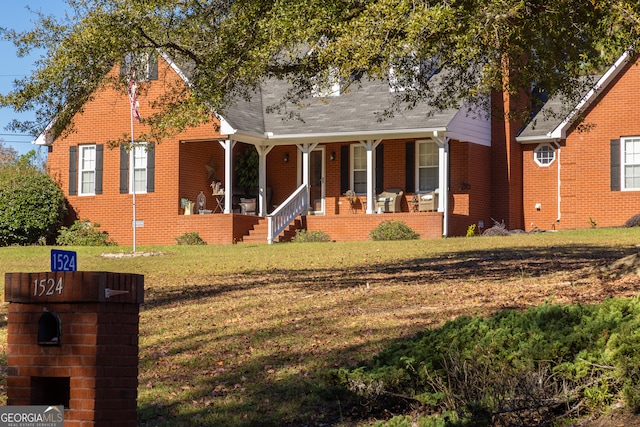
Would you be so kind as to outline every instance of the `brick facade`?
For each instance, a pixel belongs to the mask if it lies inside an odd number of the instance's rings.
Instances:
[[[450,140],[449,161],[450,174],[447,206],[449,217],[428,212],[411,212],[409,201],[414,197],[413,191],[406,191],[408,175],[415,174],[415,165],[407,165],[407,149],[416,139],[383,140],[383,169],[381,189],[403,188],[402,213],[356,219],[355,214],[364,216],[366,200],[361,196],[354,212],[344,197],[343,153],[348,146],[359,141],[323,144],[325,172],[324,180],[326,192],[324,218],[309,218],[308,227],[326,227],[325,231],[337,240],[362,240],[380,220],[397,218],[406,221],[425,238],[443,236],[443,224],[448,224],[448,236],[464,235],[471,224],[488,227],[492,217],[506,218],[513,223],[518,223],[522,209],[520,189],[511,189],[510,185],[517,184],[521,165],[519,145],[502,143],[498,132],[492,147],[454,140]],[[74,131],[56,140],[48,159],[48,171],[60,184],[67,197],[70,208],[67,225],[77,219],[97,222],[119,245],[130,245],[133,241],[133,196],[120,193],[121,150],[108,148],[106,143],[130,134],[129,102],[126,96],[106,87],[100,90],[74,119]],[[213,122],[189,129],[155,145],[154,191],[136,195],[137,220],[144,222],[136,230],[136,242],[141,245],[160,245],[175,244],[177,236],[196,231],[208,244],[228,244],[242,240],[257,223],[259,218],[236,214],[224,215],[184,215],[179,200],[186,198],[194,202],[201,190],[207,198],[207,209],[212,210],[217,206],[211,190],[206,164],[216,168],[213,178],[224,181],[225,152],[218,140],[221,136]],[[268,213],[284,201],[301,183],[300,155],[296,145],[273,146],[267,157],[266,178],[270,196],[267,207]],[[78,147],[84,144],[104,144],[102,194],[91,196],[69,195],[69,147]],[[160,60],[159,79],[141,85],[139,112],[143,118],[153,112],[152,105],[170,86],[181,82],[165,61]],[[135,134],[150,131],[144,124],[135,123]],[[234,156],[247,146],[239,141],[234,147]],[[503,131],[512,136],[514,126],[507,128],[502,124]],[[504,161],[505,155],[510,160],[505,167],[496,157]],[[233,188],[234,194],[242,194],[243,189]],[[361,230],[357,234],[351,227]]]
[[[137,426],[138,348],[139,308],[144,296],[144,277],[132,274],[94,272],[75,272],[71,273],[6,273],[5,278],[5,301],[9,302],[7,322],[7,405],[61,405],[65,407],[65,427],[133,427]],[[54,325],[53,332],[50,327],[55,317],[60,325]],[[55,333],[56,326],[60,329],[59,334]]]
[[[523,159],[524,181],[524,216],[527,229],[535,227],[546,230],[554,228],[559,230],[588,228],[592,226],[620,226],[633,215],[640,213],[640,198],[637,191],[611,190],[611,170],[610,141],[625,136],[640,136],[640,100],[637,95],[640,91],[640,67],[636,64],[627,65],[607,87],[599,93],[594,103],[584,112],[582,121],[569,129],[566,139],[560,142],[560,148],[556,150],[556,158],[550,166],[539,166],[534,160],[533,151],[537,145],[525,145]],[[540,204],[540,210],[535,209],[536,204]]]

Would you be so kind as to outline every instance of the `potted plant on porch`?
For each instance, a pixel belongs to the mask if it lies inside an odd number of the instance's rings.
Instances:
[[[259,184],[259,179],[258,175],[259,171],[259,157],[257,151],[254,146],[249,146],[244,151],[240,152],[236,159],[235,168],[236,176],[238,187],[242,188],[247,196],[251,195],[256,196]]]

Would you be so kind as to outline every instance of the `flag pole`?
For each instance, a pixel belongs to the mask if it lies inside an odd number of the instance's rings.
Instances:
[[[136,253],[136,230],[137,226],[136,221],[137,217],[136,212],[136,200],[135,177],[135,154],[134,147],[135,149],[134,130],[134,113],[136,106],[136,96],[135,91],[136,89],[134,80],[135,76],[135,69],[132,67],[130,71],[129,91],[130,103],[130,120],[131,142],[129,153],[130,164],[129,171],[129,181],[132,188],[133,219],[132,221],[133,233],[133,253]]]

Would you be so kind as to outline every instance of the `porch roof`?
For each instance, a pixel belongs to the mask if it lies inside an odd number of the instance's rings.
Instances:
[[[303,142],[334,142],[381,138],[385,139],[429,137],[441,135],[445,132],[457,113],[458,109],[436,110],[424,104],[417,104],[414,108],[395,111],[389,116],[384,116],[385,109],[390,108],[397,94],[390,91],[388,83],[381,81],[368,81],[359,86],[337,96],[311,97],[301,106],[286,104],[279,110],[272,110],[286,95],[287,87],[282,81],[272,80],[267,83],[248,100],[239,100],[228,108],[221,119],[223,123],[222,131],[234,135],[235,139],[256,144],[282,145]]]

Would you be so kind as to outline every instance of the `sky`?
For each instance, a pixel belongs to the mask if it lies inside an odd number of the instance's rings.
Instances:
[[[37,16],[26,8],[28,7],[35,11],[40,11],[48,15],[62,16],[68,4],[63,0],[11,0],[3,2],[0,11],[0,28],[16,29],[20,31],[29,29],[34,26]],[[34,63],[42,52],[23,58],[17,57],[15,46],[10,42],[0,39],[0,93],[5,94],[12,89],[14,80],[30,75],[30,71],[34,68]],[[0,110],[0,138],[6,146],[13,147],[20,155],[38,147],[30,143],[38,136],[19,134],[6,130],[6,126],[15,118],[23,120],[28,120],[34,117],[33,113],[17,114],[11,109],[4,108]]]

